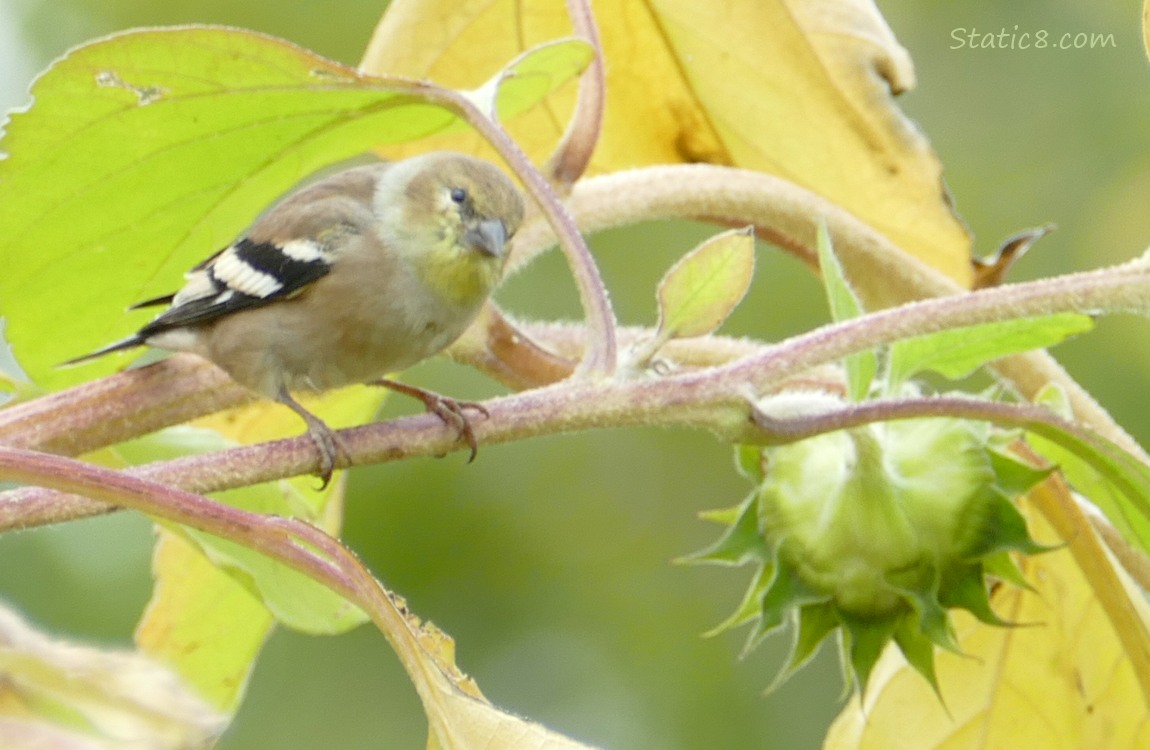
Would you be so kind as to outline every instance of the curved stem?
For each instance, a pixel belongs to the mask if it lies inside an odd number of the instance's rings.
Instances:
[[[872,401],[850,404],[824,412],[803,416],[776,418],[756,407],[751,418],[764,431],[760,442],[767,445],[788,444],[831,432],[852,429],[877,422],[930,418],[952,418],[991,422],[1000,426],[1025,428],[1062,444],[1066,443],[1065,433],[1070,433],[1080,440],[1094,442],[1096,438],[1071,421],[1062,418],[1045,408],[1029,404],[1016,404],[982,400],[970,397],[939,396],[933,397]]]
[[[597,266],[574,220],[564,206],[547,180],[530,162],[529,158],[496,121],[492,120],[464,95],[451,90],[428,86],[424,98],[458,113],[497,150],[534,198],[558,239],[571,267],[579,291],[587,322],[589,338],[580,373],[592,377],[605,377],[614,373],[617,365],[616,323],[607,292]]]
[[[232,540],[296,570],[348,599],[366,612],[391,644],[427,708],[439,703],[441,683],[428,669],[434,658],[424,650],[390,594],[345,546],[319,529],[301,521],[244,511],[170,486],[67,458],[0,446],[0,478],[49,487],[61,492],[77,492]],[[434,718],[434,711],[428,710],[429,718]]]
[[[11,404],[0,410],[0,445],[71,456],[82,454],[252,401],[256,397],[234,381],[222,370],[203,358],[189,354],[175,354],[159,362],[127,370],[23,403]]]
[[[965,295],[924,300],[820,328],[784,341],[720,370],[723,376],[760,379],[768,371],[780,375],[837,360],[847,355],[916,336],[1003,320],[1037,317],[1064,312],[1091,314],[1126,312],[1150,314],[1150,267],[1141,259],[1119,266],[1032,282],[977,291]]]
[[[5,480],[37,485],[60,492],[82,493],[86,496],[108,503],[113,503],[236,541],[283,562],[343,594],[351,584],[330,562],[309,552],[308,546],[330,553],[339,544],[314,527],[301,522],[289,522],[279,531],[271,531],[266,524],[269,517],[232,507],[170,485],[68,458],[14,448],[0,447],[0,476]],[[303,546],[289,541],[290,536],[307,543]]]
[[[867,224],[830,201],[781,178],[747,170],[711,165],[694,164],[647,167],[579,181],[567,205],[586,232],[645,221],[678,218],[712,221],[731,226],[753,224],[759,236],[778,245],[814,266],[817,223],[825,219],[841,263],[867,308],[873,310],[918,299],[962,294],[967,291],[942,273],[905,252]],[[997,361],[990,367],[1028,398],[1050,382],[1059,385],[1066,393],[1078,418],[1131,452],[1145,456],[1137,444],[1084,389],[1045,352],[1032,352]],[[512,265],[519,268],[556,241],[553,232],[542,222],[534,222],[518,232]]]
[[[492,418],[475,423],[475,434],[481,443],[506,442],[544,434],[608,426],[661,425],[709,429],[730,442],[753,442],[758,438],[750,419],[749,399],[775,389],[810,369],[836,361],[849,354],[933,331],[1011,317],[1024,317],[1069,310],[1150,309],[1150,275],[1138,261],[1117,268],[916,303],[825,327],[761,349],[728,365],[649,379],[599,381],[573,380],[485,403]],[[137,469],[144,476],[205,492],[247,485],[315,471],[315,455],[310,440],[299,438],[198,456]],[[434,417],[426,415],[343,431],[340,436],[353,464],[382,462],[410,456],[442,453],[453,448],[455,434]],[[104,511],[86,504],[62,508],[41,496],[24,497],[17,491],[0,494],[0,529],[64,520],[72,515]]]
[[[817,267],[815,248],[818,221],[825,220],[845,269],[870,310],[919,298],[967,291],[946,276],[905,252],[873,228],[829,200],[780,177],[744,169],[702,164],[647,166],[584,179],[576,185],[566,205],[586,233],[653,220],[692,219],[736,227],[754,225],[759,236],[790,251],[813,268]],[[513,265],[519,267],[556,243],[556,235],[541,221],[525,225],[517,235]],[[883,280],[881,284],[857,283],[867,279]]]
[[[606,89],[603,49],[597,25],[588,0],[567,0],[568,12],[572,19],[576,35],[588,41],[595,50],[595,59],[581,77],[576,107],[558,147],[547,163],[545,170],[559,190],[565,194],[569,193],[571,186],[585,173],[600,135],[605,105]]]

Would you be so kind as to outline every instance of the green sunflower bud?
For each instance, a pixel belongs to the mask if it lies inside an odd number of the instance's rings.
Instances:
[[[841,632],[846,677],[862,689],[882,649],[893,639],[913,666],[937,689],[933,665],[933,644],[956,651],[946,609],[965,608],[987,623],[1005,625],[990,609],[986,576],[991,573],[1005,580],[1021,580],[1007,552],[1039,552],[1012,500],[1047,475],[1008,456],[990,425],[940,418],[878,423],[767,449],[741,448],[741,465],[759,484],[743,505],[723,515],[731,527],[718,544],[696,556],[696,560],[737,564],[755,561],[760,567],[740,609],[719,630],[749,621],[755,622],[748,648],[789,621],[797,622],[795,644],[780,681],[803,665],[831,632]]]

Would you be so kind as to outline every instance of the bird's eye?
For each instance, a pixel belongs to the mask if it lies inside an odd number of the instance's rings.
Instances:
[[[461,205],[465,203],[468,197],[468,193],[465,189],[456,187],[452,189],[450,193],[450,197],[453,202]]]

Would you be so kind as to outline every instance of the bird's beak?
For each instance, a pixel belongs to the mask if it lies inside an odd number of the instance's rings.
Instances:
[[[507,239],[506,227],[502,221],[497,219],[486,219],[467,231],[463,238],[464,244],[471,248],[484,253],[490,256],[498,258],[503,256]]]

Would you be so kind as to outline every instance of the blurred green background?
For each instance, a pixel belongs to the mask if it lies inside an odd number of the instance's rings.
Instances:
[[[702,434],[631,430],[558,437],[483,449],[472,466],[459,455],[356,470],[351,476],[346,538],[385,582],[459,641],[459,660],[495,703],[593,743],[616,749],[815,748],[839,705],[841,686],[831,650],[770,698],[762,695],[788,645],[778,637],[741,662],[742,633],[703,639],[699,636],[730,613],[746,584],[746,571],[673,566],[671,559],[710,543],[716,530],[694,518],[697,511],[738,502],[747,488],[733,471],[730,451]],[[879,6],[917,65],[918,86],[902,103],[932,139],[960,212],[976,235],[978,253],[991,253],[1003,236],[1050,221],[1061,227],[1018,265],[1012,279],[1031,278],[1118,262],[1144,251],[1150,238],[1149,69],[1142,49],[1135,2],[1012,2],[926,3],[897,0]],[[272,637],[255,672],[245,704],[221,748],[423,748],[425,728],[418,702],[382,638],[368,627],[338,638],[309,638],[282,631]],[[356,62],[381,11],[381,3],[353,0],[323,2],[82,0],[0,0],[0,108],[23,105],[30,78],[70,45],[127,27],[198,22],[235,24],[279,35],[346,62]],[[0,594],[46,630],[101,644],[126,645],[149,588],[150,527],[143,519],[125,515],[0,537]],[[1142,443],[1150,442],[1150,420],[1141,389],[1150,381],[1150,353],[1139,342],[1150,330],[1144,320],[1115,317],[1056,353]],[[597,235],[594,245],[622,322],[649,325],[654,316],[653,285],[670,262],[712,231],[699,225],[663,224]],[[725,331],[774,340],[826,320],[819,286],[799,264],[764,246],[751,294]],[[577,315],[576,297],[562,261],[553,254],[510,282],[499,296],[515,312],[542,319]],[[1100,49],[953,49],[953,30],[1095,33],[1112,34],[1115,45]],[[500,391],[481,377],[444,361],[409,372],[410,380],[460,397],[477,398]]]

